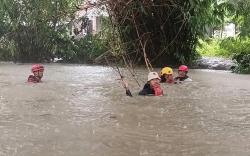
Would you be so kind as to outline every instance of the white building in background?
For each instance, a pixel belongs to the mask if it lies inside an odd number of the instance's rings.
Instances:
[[[79,7],[79,12],[78,10],[75,14],[76,20],[73,21],[72,35],[77,39],[79,39],[83,37],[88,34],[94,34],[92,35],[98,34],[101,30],[101,17],[104,16],[108,16],[107,12],[104,11],[99,8],[96,3],[95,0],[88,1],[84,1],[86,2],[80,6]],[[83,24],[85,28],[83,30],[82,28]],[[83,19],[85,19],[85,23],[84,21]]]
[[[236,27],[234,23],[230,23],[224,27],[225,37],[235,37],[236,33]]]
[[[235,37],[236,35],[236,25],[233,23],[228,23],[228,24],[224,26],[223,30],[218,30],[220,29],[214,30],[213,38],[214,37],[220,38]]]

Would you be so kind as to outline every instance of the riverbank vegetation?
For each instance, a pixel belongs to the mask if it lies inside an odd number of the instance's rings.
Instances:
[[[233,59],[237,64],[238,65],[234,68],[232,70],[237,73],[246,73],[244,74],[250,73],[250,38],[248,37],[238,37],[236,38],[214,39],[208,39],[205,41],[200,39],[197,48],[198,54],[199,52],[201,56],[214,57],[221,57],[229,59]]]
[[[0,3],[0,40],[1,38],[0,47],[0,60],[19,62],[50,62],[54,60],[54,58],[60,58],[63,62],[80,63],[85,63],[92,62],[94,58],[107,50],[106,45],[106,40],[102,40],[98,34],[94,36],[89,34],[79,39],[75,38],[72,32],[74,28],[72,23],[76,20],[75,12],[79,10],[77,6],[81,4],[76,0],[31,0],[17,1],[13,0],[5,1],[1,0]]]
[[[92,4],[97,7],[104,8],[110,16],[102,19],[102,30],[98,33],[94,35],[90,33],[80,39],[75,37],[73,23],[76,19],[75,12],[79,11],[79,7],[85,0],[25,0],[21,1],[11,0],[0,0],[0,60],[20,62],[48,62],[52,61],[56,58],[60,58],[63,62],[78,63],[92,63],[96,58],[107,59],[110,54],[130,65],[145,64],[148,66],[162,66],[171,64],[190,63],[200,56],[215,56],[231,58],[237,61],[238,65],[234,70],[235,72],[246,73],[250,72],[249,56],[250,16],[249,17],[250,3],[248,0],[205,0],[179,0],[175,1],[167,0],[148,1],[134,0],[123,0],[119,1],[113,0],[102,0]],[[222,38],[224,26],[229,23],[235,23],[235,28],[236,36],[229,38]],[[88,23],[83,22],[82,29],[88,28]],[[215,37],[215,30],[221,31],[219,37]]]
[[[211,27],[220,31],[218,35],[212,35],[200,38],[196,48],[197,52],[202,56],[218,57],[222,57],[232,59],[236,62],[237,66],[231,70],[237,73],[250,73],[250,26],[249,28],[250,22],[250,1],[244,0],[238,0],[236,1],[227,1],[230,7],[226,9],[223,15],[223,21],[218,25]],[[235,25],[234,30],[235,35],[231,36],[232,37],[223,36],[224,25],[229,23],[233,23]],[[219,25],[222,28],[218,29]]]
[[[250,38],[248,37],[241,37],[237,38],[233,38],[217,39],[210,39],[202,40],[200,39],[198,44],[197,47],[197,51],[200,55],[210,57],[218,57],[229,58],[233,58],[234,55],[242,53],[249,53],[250,55]]]

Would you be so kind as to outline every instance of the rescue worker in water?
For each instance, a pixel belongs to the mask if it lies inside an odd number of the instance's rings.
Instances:
[[[32,65],[32,66],[31,70],[33,74],[34,75],[29,75],[29,76],[27,81],[31,83],[37,83],[42,82],[41,79],[42,79],[44,70],[44,66],[40,64],[36,64]]]
[[[172,68],[168,67],[164,67],[161,71],[160,76],[161,74],[161,83],[168,83],[169,84],[174,83],[173,72]]]
[[[159,96],[163,96],[163,90],[161,89],[160,82],[161,78],[159,76],[157,72],[150,72],[148,75],[148,80],[146,84],[145,84],[143,88],[139,93],[139,95],[148,95]],[[122,81],[122,84],[123,86],[126,90],[126,95],[128,96],[132,96],[128,86],[128,83],[124,81]]]
[[[190,79],[189,76],[187,74],[189,69],[188,68],[186,65],[181,65],[180,67],[179,65],[178,72],[178,76],[174,78],[175,83],[183,81],[192,81],[191,77]]]

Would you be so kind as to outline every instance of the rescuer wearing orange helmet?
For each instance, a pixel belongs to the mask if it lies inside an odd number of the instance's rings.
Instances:
[[[41,82],[42,76],[43,78],[44,66],[40,64],[34,64],[33,66],[32,64],[32,68],[31,70],[33,74],[34,75],[29,75],[28,80],[28,82],[34,83],[38,83]]]

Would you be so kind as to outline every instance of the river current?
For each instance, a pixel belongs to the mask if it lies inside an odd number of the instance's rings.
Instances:
[[[198,70],[192,70],[188,73],[194,82],[173,85],[161,84],[164,91],[164,97],[141,96],[137,95],[146,80],[147,74],[146,69],[136,69],[140,87],[128,73],[125,74],[134,97],[127,97],[118,80],[118,74],[110,68],[99,66],[52,64],[46,64],[43,83],[35,84],[26,83],[30,70],[31,64],[20,64],[0,63],[0,156],[237,156],[250,156],[250,75],[240,75],[231,73],[227,71]]]

